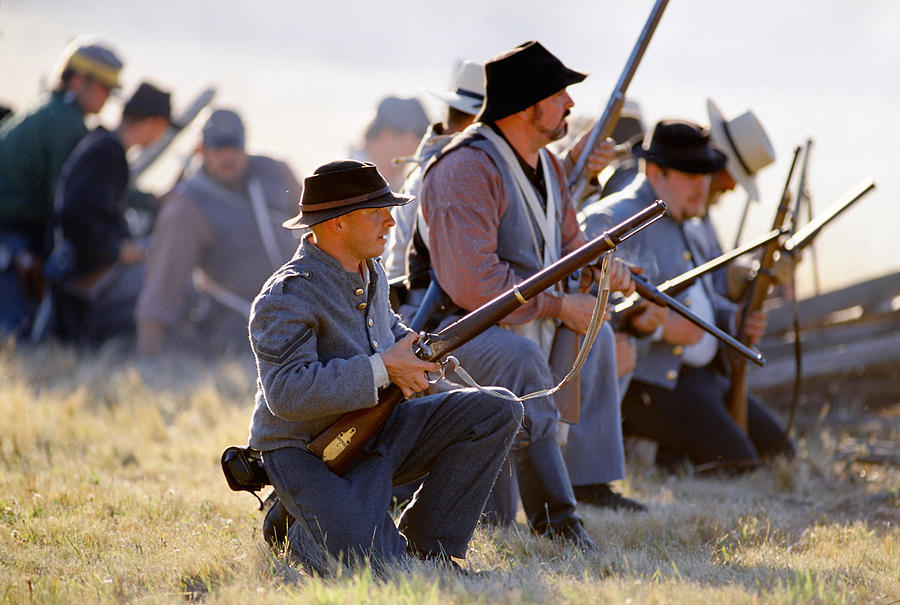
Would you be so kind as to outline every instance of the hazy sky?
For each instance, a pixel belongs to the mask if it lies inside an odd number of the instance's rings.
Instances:
[[[537,2],[532,0],[431,2],[425,1],[337,2],[217,0],[136,2],[129,0],[0,0],[0,103],[22,108],[47,78],[60,50],[71,36],[91,32],[108,39],[126,60],[124,96],[145,78],[173,91],[176,111],[209,85],[217,87],[217,103],[241,110],[248,125],[250,147],[288,160],[300,176],[343,154],[358,137],[379,98],[388,93],[420,96],[435,119],[442,105],[423,91],[448,88],[455,62],[463,58],[485,60],[527,39],[538,39],[567,64],[592,74],[583,84],[570,88],[578,114],[600,114],[653,4],[650,0]],[[900,199],[900,35],[900,3],[896,0],[810,0],[739,2],[671,0],[628,93],[642,106],[645,125],[670,115],[706,122],[706,99],[711,96],[730,118],[751,107],[767,129],[779,157],[758,179],[764,200],[751,213],[747,235],[768,230],[793,148],[812,136],[815,145],[809,166],[814,208],[824,209],[866,176],[872,176],[879,187],[830,229],[817,243],[824,283],[832,287],[900,269],[900,246],[894,245],[900,214],[894,206]],[[187,132],[154,175],[151,188],[166,189],[181,158],[196,141],[196,132]],[[729,241],[744,194],[731,195],[714,217]],[[118,101],[108,105],[100,120],[112,125],[121,106]]]

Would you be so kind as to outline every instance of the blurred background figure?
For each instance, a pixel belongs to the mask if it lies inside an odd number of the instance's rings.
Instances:
[[[198,346],[207,353],[231,350],[248,351],[247,328],[250,304],[269,275],[291,257],[298,243],[291,232],[281,227],[282,222],[295,214],[302,189],[290,168],[283,162],[266,157],[246,154],[245,131],[241,118],[233,110],[219,109],[211,114],[202,129],[202,165],[177,186],[164,203],[155,224],[147,259],[145,281],[137,303],[136,313],[139,353],[149,356],[158,354],[172,336],[178,343]],[[195,290],[204,295],[198,298],[192,291],[192,278]]]
[[[640,104],[629,97],[624,103],[618,119],[610,136],[615,145],[615,158],[586,186],[580,206],[584,206],[595,200],[620,190],[633,180],[638,171],[637,162],[630,151],[634,143],[642,140],[645,129]],[[557,148],[568,159],[572,148],[582,134],[591,129],[595,123],[593,118],[582,116],[575,121],[575,127],[571,129],[568,137],[557,144]],[[568,161],[567,169],[571,170],[574,166],[574,162]]]
[[[760,200],[756,180],[757,172],[775,162],[775,152],[766,131],[751,109],[734,118],[728,120],[712,100],[707,100],[710,125],[709,129],[711,140],[726,154],[727,162],[723,168],[711,175],[709,192],[702,214],[685,223],[685,233],[697,247],[704,260],[709,260],[723,254],[723,249],[719,235],[711,220],[710,208],[718,203],[722,195],[740,185],[747,195],[746,204]],[[755,255],[745,255],[725,267],[714,272],[711,278],[716,289],[720,294],[733,301],[740,302],[754,274],[753,265]],[[790,273],[793,269],[791,255],[779,259],[773,269],[777,281],[783,283],[790,281]]]
[[[119,87],[119,74],[124,64],[106,45],[87,38],[79,38],[67,45],[61,56],[54,89],[41,94],[26,108],[5,117],[0,125],[0,330],[21,334],[27,329],[32,314],[43,292],[41,270],[50,247],[49,227],[57,181],[64,163],[74,148],[89,132],[83,121],[85,115],[101,111],[112,89]]]
[[[453,135],[470,125],[483,104],[484,96],[483,64],[465,60],[460,64],[452,91],[428,91],[446,104],[447,108],[443,121],[430,125],[417,148],[411,162],[414,166],[404,182],[402,192],[414,196],[418,196],[426,163],[450,142]],[[419,203],[417,197],[411,203],[394,208],[392,213],[396,222],[390,233],[386,249],[384,266],[389,280],[394,280],[406,274],[406,252],[413,235],[413,229],[418,213]],[[424,219],[419,226],[420,233],[425,233]]]
[[[394,96],[387,96],[378,103],[375,116],[364,130],[362,147],[350,151],[351,158],[374,163],[379,171],[388,182],[392,190],[399,190],[405,177],[407,163],[395,162],[395,158],[406,158],[414,153],[429,124],[429,119],[420,101],[416,98],[401,98]]]
[[[45,273],[51,284],[56,333],[63,339],[83,344],[97,344],[117,335],[132,336],[134,331],[134,308],[143,280],[144,249],[131,238],[125,218],[125,194],[129,181],[129,167],[125,153],[134,146],[146,147],[157,141],[171,124],[170,94],[143,82],[124,105],[119,127],[111,132],[101,127],[92,132],[80,142],[63,166],[56,195],[54,223],[55,227],[54,248],[46,264]]]

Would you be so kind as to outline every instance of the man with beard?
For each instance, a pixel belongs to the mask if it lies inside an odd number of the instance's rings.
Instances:
[[[172,332],[177,332],[182,343],[198,345],[208,352],[212,349],[247,350],[247,322],[251,301],[271,271],[290,258],[297,240],[279,225],[291,215],[302,188],[287,165],[271,158],[248,155],[244,149],[245,133],[241,118],[232,110],[220,109],[212,113],[203,128],[202,165],[193,176],[176,187],[169,199],[165,201],[155,224],[147,260],[145,281],[136,308],[138,350],[147,357],[158,354]],[[196,288],[206,296],[188,315],[192,276]]]
[[[626,432],[658,442],[657,462],[686,459],[705,468],[740,471],[756,467],[761,459],[781,453],[790,455],[794,450],[777,418],[756,398],[748,397],[749,430],[747,434],[729,415],[725,403],[729,382],[715,363],[718,345],[713,336],[673,312],[641,314],[631,321],[632,328],[647,335],[639,341],[637,365],[621,406]],[[619,247],[621,252],[648,270],[647,278],[657,284],[687,271],[702,262],[702,255],[685,233],[685,223],[705,210],[712,175],[726,167],[726,154],[711,141],[708,129],[687,121],[665,120],[658,122],[650,135],[632,149],[640,161],[640,174],[627,188],[584,208],[587,235],[598,234],[657,198],[665,200],[672,215],[656,223],[646,238],[632,238]],[[737,324],[737,307],[718,292],[707,275],[677,297],[698,316],[733,333]],[[765,331],[766,316],[759,312],[747,316],[746,329],[755,344]]]
[[[427,165],[421,195],[422,210],[429,229],[429,257],[438,281],[457,307],[470,312],[587,241],[578,226],[562,163],[545,148],[549,143],[562,137],[567,129],[566,118],[574,104],[565,88],[583,80],[587,75],[568,68],[538,42],[525,43],[485,64],[486,100],[473,125],[459,135]],[[513,471],[530,527],[538,534],[564,538],[588,550],[596,548],[575,511],[576,501],[558,442],[559,413],[551,395],[525,400],[525,424],[507,468],[502,471],[488,507],[499,522],[512,522],[517,509]],[[454,352],[461,365],[480,383],[502,386],[519,395],[550,388],[554,382],[547,360],[558,324],[584,335],[590,322],[595,299],[587,294],[548,290],[521,306],[496,326]],[[628,290],[634,286],[624,265],[614,264],[611,288]],[[600,153],[605,156],[612,150],[605,146]]]

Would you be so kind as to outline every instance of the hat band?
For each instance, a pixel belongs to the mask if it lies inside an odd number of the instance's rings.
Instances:
[[[374,199],[390,193],[390,186],[386,185],[378,190],[357,196],[326,202],[307,204],[301,204],[300,208],[301,212],[316,212],[345,206]]]
[[[67,66],[77,72],[91,75],[97,79],[103,84],[113,88],[118,87],[118,76],[120,69],[115,67],[110,66],[92,58],[76,53],[71,56],[67,62]]]
[[[742,157],[731,135],[726,121],[722,121],[721,124],[726,137],[739,163],[746,173],[752,175],[753,171],[749,167]]]
[[[460,88],[456,89],[456,94],[461,96],[465,96],[476,100],[483,101],[484,99],[484,95],[470,91]]]

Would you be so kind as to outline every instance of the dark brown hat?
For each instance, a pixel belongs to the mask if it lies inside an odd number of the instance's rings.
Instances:
[[[284,222],[283,226],[289,229],[303,229],[362,208],[376,208],[403,205],[412,201],[415,197],[392,192],[387,182],[372,163],[347,159],[331,162],[317,168],[313,174],[305,179],[298,215]]]
[[[637,141],[632,148],[632,152],[635,156],[668,168],[694,174],[711,174],[723,168],[727,160],[726,154],[711,141],[708,129],[691,122],[675,120],[661,120],[655,126],[651,134],[642,141]]]
[[[486,96],[484,106],[475,119],[476,122],[492,122],[523,110],[575,83],[583,81],[588,74],[570,69],[538,42],[529,41],[485,63],[485,76]]]
[[[163,91],[148,83],[144,82],[137,89],[123,107],[123,116],[127,116],[136,118],[155,117],[162,117],[171,122],[171,116],[170,93]]]

